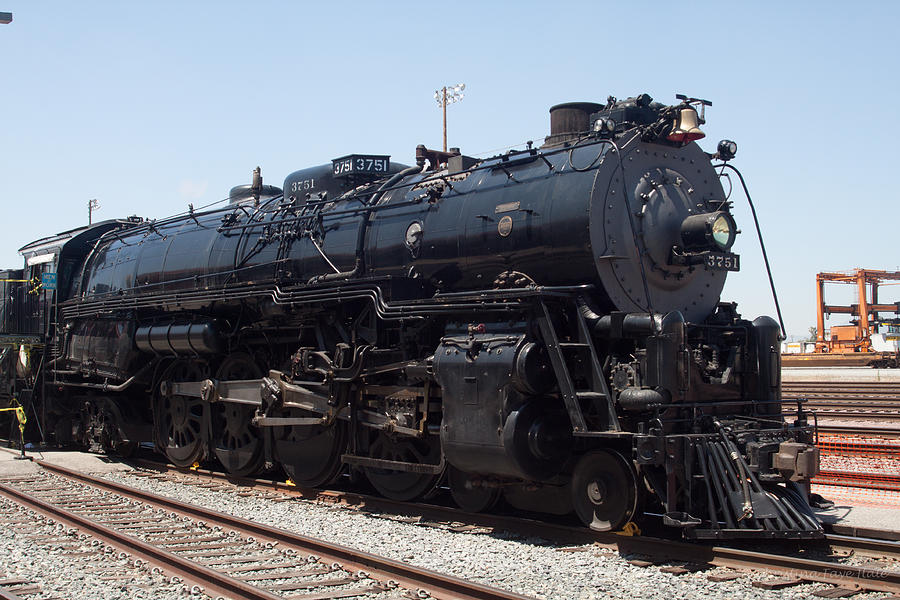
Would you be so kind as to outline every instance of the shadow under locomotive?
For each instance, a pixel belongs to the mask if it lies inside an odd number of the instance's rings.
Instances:
[[[52,269],[58,289],[5,297],[5,314],[30,312],[34,326],[6,317],[2,335],[37,333],[30,373],[12,351],[4,353],[6,380],[31,402],[46,438],[125,453],[149,439],[178,466],[215,458],[230,472],[244,476],[280,465],[298,485],[324,486],[349,470],[389,498],[415,500],[445,481],[458,505],[470,511],[488,510],[501,498],[523,510],[576,515],[593,530],[618,530],[646,511],[663,515],[663,523],[695,538],[822,537],[804,490],[818,468],[818,451],[803,413],[787,424],[781,412],[779,326],[772,318],[742,319],[735,304],[719,301],[726,274],[739,268],[739,257],[730,251],[738,231],[713,161],[733,159],[735,144],[724,141],[713,156],[698,148],[704,101],[688,98],[670,107],[642,95],[622,101],[565,104],[551,109],[551,134],[542,146],[482,160],[418,147],[416,167],[391,164],[385,155],[352,155],[289,175],[282,190],[260,183],[234,189],[227,207],[155,221],[109,221],[36,242],[22,249],[27,267],[15,277],[25,283]]]

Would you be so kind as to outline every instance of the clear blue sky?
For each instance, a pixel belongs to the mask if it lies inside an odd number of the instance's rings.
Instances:
[[[814,275],[821,270],[900,267],[895,219],[897,202],[898,76],[900,3],[896,2],[448,2],[54,2],[3,0],[0,10],[14,13],[12,24],[0,26],[2,85],[0,127],[0,267],[21,266],[16,250],[31,240],[86,223],[88,198],[101,201],[100,219],[132,215],[160,217],[221,199],[233,185],[248,183],[251,170],[260,164],[266,182],[279,185],[289,172],[353,152],[390,154],[395,161],[412,163],[416,144],[440,146],[441,120],[432,92],[443,84],[467,83],[466,99],[449,107],[450,144],[476,156],[544,137],[549,127],[548,107],[565,101],[598,101],[645,92],[670,103],[677,92],[709,99],[706,150],[726,136],[740,145],[735,165],[744,172],[760,216],[789,334],[803,335],[814,322]],[[743,271],[730,277],[723,299],[736,300],[743,315],[775,314],[747,206],[736,193]]]

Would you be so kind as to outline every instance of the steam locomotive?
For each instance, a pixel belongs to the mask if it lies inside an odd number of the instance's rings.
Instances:
[[[734,158],[735,144],[724,140],[714,155],[698,147],[707,101],[681,96],[675,105],[663,105],[644,94],[623,100],[555,105],[550,111],[551,133],[542,144],[484,159],[417,147],[415,166],[395,164],[388,156],[353,154],[289,174],[282,189],[263,184],[257,169],[252,184],[233,187],[226,205],[159,220],[113,219],[42,239],[22,247],[25,269],[2,271],[2,394],[26,406],[33,437],[125,454],[149,440],[177,466],[213,460],[237,476],[281,468],[299,486],[324,486],[347,474],[392,499],[414,500],[448,486],[454,500],[467,511],[488,511],[501,498],[518,509],[576,515],[593,530],[615,530],[646,513],[694,538],[811,538],[823,535],[803,491],[818,468],[818,450],[803,411],[786,423],[781,406],[779,324],[767,316],[748,321],[720,297],[727,274],[741,266],[732,249],[738,230],[717,167]]]

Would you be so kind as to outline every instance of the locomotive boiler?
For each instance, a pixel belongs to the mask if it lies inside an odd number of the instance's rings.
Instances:
[[[620,101],[562,104],[551,109],[551,132],[542,145],[483,159],[418,147],[414,166],[393,164],[388,156],[353,154],[290,174],[281,189],[255,182],[233,189],[227,205],[159,220],[127,219],[102,223],[25,246],[26,270],[55,269],[57,290],[43,293],[43,395],[37,395],[45,436],[127,454],[140,441],[150,440],[177,466],[212,460],[240,476],[280,468],[298,485],[322,486],[347,473],[390,498],[410,500],[436,493],[445,483],[459,506],[472,511],[488,510],[501,498],[518,508],[562,514],[573,512],[594,530],[618,529],[645,512],[693,537],[817,537],[823,535],[803,491],[818,467],[818,452],[802,411],[789,423],[782,417],[778,323],[767,316],[748,321],[720,297],[727,274],[741,267],[732,247],[739,231],[720,180],[736,146],[726,140],[712,156],[698,146],[707,102],[687,97],[669,107],[643,95]]]

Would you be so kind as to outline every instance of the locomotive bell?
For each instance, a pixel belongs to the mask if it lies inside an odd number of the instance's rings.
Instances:
[[[697,112],[694,108],[687,106],[680,109],[677,114],[674,121],[672,131],[668,134],[667,139],[674,142],[687,143],[705,137],[705,133],[700,130],[699,125],[699,120]]]

